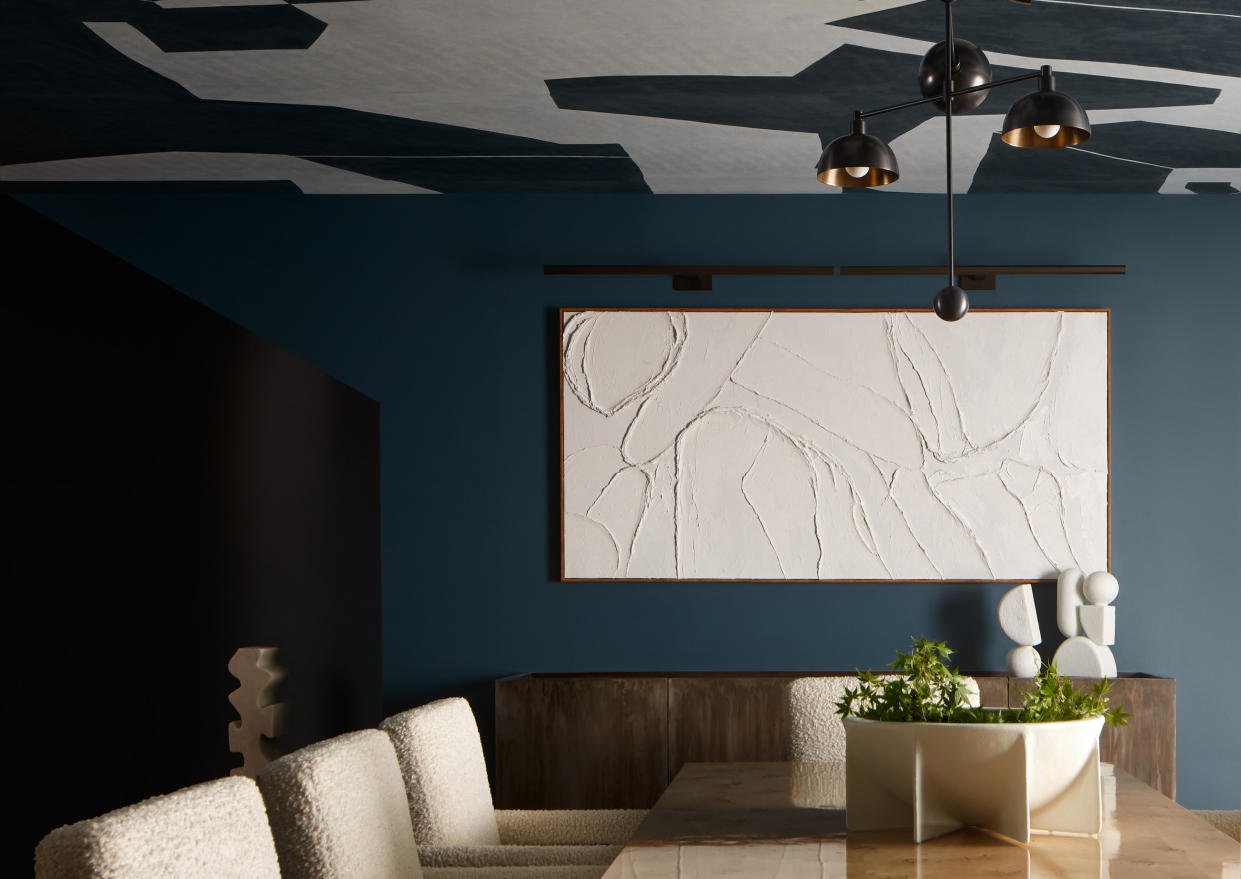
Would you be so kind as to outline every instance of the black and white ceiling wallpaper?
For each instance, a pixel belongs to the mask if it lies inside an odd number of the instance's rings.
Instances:
[[[833,193],[813,176],[821,145],[847,131],[851,113],[918,97],[916,73],[922,54],[943,36],[942,0],[303,0],[0,0],[0,188],[12,191],[103,190],[299,191],[309,193]],[[1093,138],[1068,150],[1018,150],[1001,144],[998,134],[1006,108],[1032,84],[1000,87],[954,125],[956,190],[961,192],[1236,193],[1241,189],[1241,2],[1229,0],[957,0],[956,33],[986,51],[997,79],[1053,64],[1058,88],[1076,97],[1092,117]],[[943,118],[923,106],[874,118],[868,128],[892,144],[901,164],[902,177],[886,191],[943,192]]]

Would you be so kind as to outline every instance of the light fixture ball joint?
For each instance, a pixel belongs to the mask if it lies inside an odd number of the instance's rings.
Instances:
[[[934,310],[937,316],[946,321],[958,321],[969,311],[969,299],[964,289],[956,285],[951,285],[939,290],[934,299]]]
[[[954,59],[952,81],[952,92],[987,84],[992,81],[992,68],[986,56],[975,44],[967,40],[954,39]],[[943,100],[946,41],[941,41],[933,46],[922,59],[918,75],[919,87],[924,98],[940,97],[932,103],[942,112],[947,108]],[[979,106],[984,100],[988,92],[984,90],[953,98],[953,114],[967,112]]]

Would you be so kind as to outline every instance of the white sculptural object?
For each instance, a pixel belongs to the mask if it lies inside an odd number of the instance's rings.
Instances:
[[[1083,604],[1082,585],[1085,576],[1080,569],[1072,568],[1060,573],[1057,579],[1057,624],[1064,637],[1072,637],[1080,634],[1077,612],[1077,608]]]
[[[1041,665],[1041,656],[1033,646],[1019,645],[1010,650],[1007,656],[1006,664],[1009,674],[1014,677],[1025,678],[1033,678],[1037,675]]]
[[[289,723],[289,703],[276,702],[275,688],[287,675],[287,671],[276,662],[277,647],[240,647],[228,661],[228,670],[241,684],[227,696],[240,718],[228,724],[229,750],[243,755],[243,765],[232,769],[230,774],[254,777],[270,762],[280,755],[273,740],[287,731]]]
[[[1071,569],[1061,573],[1057,581],[1057,622],[1066,639],[1058,649],[1053,660],[1060,674],[1071,677],[1115,678],[1118,674],[1115,659],[1109,645],[1115,644],[1115,608],[1109,604],[1118,596],[1119,586],[1116,577],[1106,571],[1098,571],[1085,577],[1080,570]]]
[[[1031,585],[1022,584],[1008,591],[1001,599],[997,613],[1001,628],[1008,637],[1018,644],[1007,655],[1007,666],[1009,674],[1015,677],[1034,677],[1038,672],[1042,659],[1034,648],[1041,640]]]
[[[1083,581],[1082,589],[1084,597],[1094,605],[1107,605],[1117,597],[1119,590],[1118,580],[1110,573],[1103,570],[1092,574]]]
[[[1080,620],[1084,635],[1097,645],[1111,645],[1115,643],[1115,608],[1108,605],[1083,605],[1079,610]]]
[[[1117,676],[1117,669],[1113,655],[1108,647],[1097,644],[1086,636],[1076,636],[1063,642],[1054,657],[1053,662],[1058,672],[1066,677],[1113,678]]]

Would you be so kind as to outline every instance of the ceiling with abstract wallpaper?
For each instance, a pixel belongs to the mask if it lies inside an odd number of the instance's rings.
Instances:
[[[919,58],[943,34],[942,0],[346,0],[337,3],[266,0],[0,0],[0,189],[11,191],[278,191],[322,193],[831,193],[812,172],[822,144],[847,131],[851,112],[916,98]],[[1079,99],[1093,121],[1093,138],[1067,150],[1018,150],[998,140],[1003,114],[1031,83],[1000,87],[954,125],[956,189],[963,192],[1236,194],[1241,188],[1241,3],[1232,0],[957,0],[956,33],[987,51],[997,80],[1053,63],[1059,88]],[[874,118],[868,129],[891,143],[901,163],[902,178],[886,190],[935,193],[943,188],[943,119],[922,106]]]

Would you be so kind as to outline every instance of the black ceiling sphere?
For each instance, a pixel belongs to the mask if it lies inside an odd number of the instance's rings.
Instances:
[[[985,54],[972,42],[962,39],[954,39],[952,90],[957,91],[990,83],[992,78],[991,66]],[[947,107],[942,97],[944,91],[943,84],[946,64],[945,53],[947,42],[941,41],[933,46],[923,57],[918,74],[919,85],[924,98],[940,97],[932,103],[942,112]],[[982,104],[988,91],[984,90],[956,97],[953,101],[953,113],[967,112]]]
[[[941,289],[934,298],[934,312],[942,319],[946,321],[956,321],[965,316],[969,309],[969,300],[967,294],[960,286],[952,285]]]

